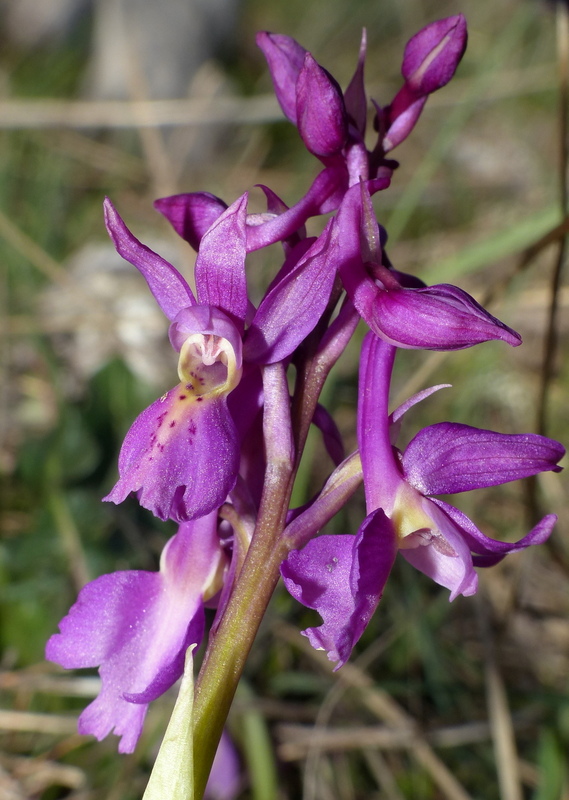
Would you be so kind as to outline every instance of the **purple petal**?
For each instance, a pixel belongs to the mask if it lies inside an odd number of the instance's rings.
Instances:
[[[357,434],[362,464],[366,501],[368,512],[381,506],[391,514],[394,500],[404,481],[394,455],[390,437],[388,404],[391,375],[396,350],[370,332],[364,338],[362,345],[358,385]]]
[[[281,34],[272,34],[268,32],[259,32],[256,37],[256,42],[266,58],[272,78],[277,99],[285,115],[292,123],[297,124],[296,109],[296,84],[299,73],[303,65],[306,50],[292,38]]]
[[[362,315],[375,333],[398,347],[418,349],[451,350],[463,349],[488,340],[502,340],[513,346],[521,345],[521,336],[489,313],[469,295],[458,287],[442,284],[422,289],[378,289],[371,305],[362,309]]]
[[[181,309],[193,306],[196,302],[190,287],[180,273],[163,258],[144,245],[131,234],[109,199],[105,198],[104,209],[106,227],[118,253],[126,260],[138,269],[146,280],[151,291],[166,316],[172,321]]]
[[[100,666],[102,686],[99,696],[83,712],[79,721],[79,732],[94,735],[100,740],[112,731],[121,737],[119,752],[132,752],[140,734],[148,702],[161,694],[179,678],[183,671],[184,655],[188,645],[201,642],[204,624],[202,593],[219,567],[220,559],[224,557],[217,539],[217,514],[182,526],[166,546],[162,556],[160,573],[138,571],[122,572],[102,576],[83,588],[76,603],[59,625],[61,633],[51,637],[46,646],[46,657],[69,669]]]
[[[367,39],[365,27],[362,32],[362,36],[357,66],[354,74],[344,94],[344,100],[347,113],[351,118],[362,137],[365,133],[367,118],[367,99],[365,91],[364,78],[364,68],[366,55]]]
[[[222,200],[214,195],[206,192],[197,192],[176,195],[156,200],[154,206],[170,223],[179,236],[186,241],[197,251],[203,236],[206,232],[227,208],[227,204]]]
[[[558,442],[535,434],[521,434],[511,435],[475,428],[467,425],[444,422],[422,429],[410,442],[403,456],[404,473],[408,481],[423,494],[449,494],[498,485],[528,477],[544,471],[561,471],[557,463],[563,456],[566,450]]]
[[[334,78],[314,60],[310,53],[306,53],[303,66],[299,74],[296,85],[297,122],[299,132],[308,150],[318,157],[329,157],[338,152],[346,143],[347,135],[347,121],[343,98],[340,88]]]
[[[314,648],[327,650],[329,660],[338,662],[335,669],[340,668],[348,659],[354,646],[364,631],[383,593],[383,589],[396,555],[396,541],[392,526],[382,510],[378,509],[367,517],[357,535],[323,536],[313,539],[300,551],[292,551],[280,567],[287,590],[305,606],[317,610],[324,622],[319,628],[310,628],[303,632],[309,639]]]
[[[313,423],[321,432],[323,436],[323,441],[327,452],[335,465],[337,466],[345,459],[344,441],[336,423],[331,415],[324,406],[318,403],[313,418]]]
[[[120,503],[132,492],[137,492],[140,504],[162,520],[171,518],[181,522],[203,516],[222,504],[235,483],[239,462],[239,444],[235,425],[228,410],[225,395],[196,396],[190,384],[180,384],[150,406],[136,419],[126,436],[119,457],[119,480],[105,500]]]
[[[429,94],[447,84],[453,76],[466,48],[467,40],[466,19],[460,14],[433,22],[417,33],[406,45],[401,72],[408,86],[417,93]]]
[[[431,531],[420,532],[404,538],[400,543],[400,554],[410,563],[437,583],[449,589],[451,602],[459,595],[469,596],[476,593],[478,585],[478,579],[474,569],[470,549],[461,532],[438,506],[439,505],[428,499],[422,499],[423,509],[435,525]]]
[[[245,358],[250,362],[267,364],[277,362],[289,356],[314,328],[318,322],[328,303],[335,278],[335,272],[329,260],[329,247],[332,225],[331,219],[322,233],[291,271],[286,270],[283,278],[272,286],[263,299],[247,332],[244,345]]]
[[[444,388],[450,388],[452,384],[442,384],[429,387],[413,395],[394,410],[390,417],[391,425],[401,420],[404,415],[411,407],[427,398],[434,393]]]
[[[247,226],[247,247],[248,253],[276,242],[284,241],[301,230],[310,217],[336,210],[348,186],[348,174],[344,166],[328,167],[318,174],[308,191],[297,204],[263,224]],[[389,183],[389,179],[385,178],[379,188],[385,188]]]
[[[226,313],[236,322],[242,324],[247,314],[248,302],[245,272],[246,244],[246,217],[248,196],[246,192],[220,216],[202,237],[195,267],[195,278],[199,303],[217,307]]]
[[[419,119],[427,98],[423,96],[418,97],[404,86],[396,96],[388,110],[387,119],[387,129],[382,140],[382,149],[385,154],[393,149],[408,137]]]
[[[478,565],[487,566],[497,563],[507,555],[524,549],[530,546],[542,544],[549,538],[557,520],[556,515],[547,515],[524,537],[515,543],[498,541],[485,536],[465,514],[458,509],[438,499],[432,499],[431,503],[435,504],[447,514],[455,525],[460,529],[461,534],[470,550],[479,556]]]

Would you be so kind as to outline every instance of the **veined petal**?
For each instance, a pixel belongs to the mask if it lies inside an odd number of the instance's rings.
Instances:
[[[248,302],[245,269],[246,247],[246,220],[248,196],[247,192],[224,211],[203,236],[201,240],[195,267],[195,277],[199,303],[216,307],[225,312],[242,329],[247,314]]]
[[[280,361],[290,355],[315,327],[327,306],[335,278],[335,271],[330,263],[329,248],[333,221],[329,221],[324,231],[290,271],[286,271],[283,278],[272,285],[260,304],[245,338],[245,357],[249,362],[269,364]]]
[[[158,199],[154,202],[154,206],[170,223],[179,236],[186,241],[197,251],[203,236],[206,232],[227,208],[227,204],[222,200],[214,195],[207,192],[197,192],[193,193],[185,193]]]
[[[373,303],[371,318],[365,317],[366,321],[377,335],[398,347],[416,349],[451,350],[463,349],[488,340],[502,340],[513,346],[521,345],[521,336],[489,313],[469,295],[458,287],[442,284],[422,289],[391,288],[387,290],[378,288]]]
[[[348,659],[355,644],[362,634],[382,595],[384,586],[396,556],[396,542],[391,523],[380,508],[367,517],[357,535],[324,535],[312,540],[300,551],[292,551],[280,567],[287,590],[305,606],[317,610],[323,619],[321,626],[304,631],[314,648],[327,650],[329,660],[338,662],[335,669],[340,668]]]
[[[256,42],[266,58],[272,78],[277,99],[285,115],[292,123],[297,124],[296,107],[296,84],[299,73],[303,65],[306,51],[300,44],[290,37],[284,35],[265,32],[259,32],[256,37]]]
[[[194,393],[192,384],[186,383],[174,388],[139,415],[126,435],[119,457],[119,481],[105,499],[119,504],[132,492],[137,492],[140,504],[162,520],[171,518],[181,522],[203,516],[221,505],[235,484],[239,463],[239,443],[236,428],[228,409],[225,394],[201,395]]]
[[[113,730],[120,737],[119,752],[132,752],[139,737],[148,703],[169,688],[182,675],[185,650],[191,643],[200,643],[203,633],[203,594],[211,584],[225,557],[217,539],[217,516],[214,512],[205,518],[184,524],[166,546],[161,562],[160,572],[130,571],[101,576],[83,588],[76,603],[60,624],[60,633],[51,637],[46,648],[46,657],[69,669],[100,666],[102,686],[99,696],[83,712],[79,721],[79,732],[94,735],[100,740]]]
[[[342,93],[335,79],[317,63],[310,53],[306,53],[302,69],[300,70],[296,84],[296,116],[299,133],[309,151],[319,157],[329,157],[338,152],[346,143],[347,135],[347,118]]]
[[[550,536],[557,520],[557,516],[553,514],[545,516],[525,537],[515,543],[498,541],[485,536],[465,514],[455,507],[437,499],[433,499],[429,502],[437,505],[443,512],[447,514],[460,531],[463,538],[471,551],[479,556],[475,563],[479,566],[489,566],[499,562],[508,554],[522,550],[533,545],[543,544]]]
[[[106,227],[118,253],[126,260],[138,269],[146,280],[151,291],[166,316],[172,321],[181,309],[195,305],[196,301],[188,284],[179,272],[172,265],[133,236],[126,226],[109,199],[105,198],[104,209]]]
[[[524,478],[546,471],[561,471],[557,463],[563,456],[566,450],[558,442],[535,434],[519,434],[511,435],[475,428],[467,425],[443,422],[422,429],[409,443],[403,457],[403,465],[406,478],[417,489],[424,494],[449,494],[497,485]]]

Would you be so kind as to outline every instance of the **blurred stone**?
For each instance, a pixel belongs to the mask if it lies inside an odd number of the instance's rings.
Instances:
[[[67,273],[71,279],[69,287],[51,286],[40,297],[40,314],[43,328],[52,340],[56,351],[68,365],[68,388],[71,394],[79,393],[87,380],[113,358],[120,357],[137,377],[148,384],[163,390],[176,382],[176,370],[175,357],[167,339],[168,321],[156,303],[142,278],[134,268],[120,257],[110,243],[89,243],[72,256],[67,265]],[[170,242],[159,242],[156,247],[168,259],[175,262],[177,255]]]

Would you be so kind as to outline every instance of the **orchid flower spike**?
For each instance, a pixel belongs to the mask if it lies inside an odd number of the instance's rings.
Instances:
[[[566,452],[558,442],[535,434],[507,435],[448,422],[430,426],[417,433],[402,455],[392,446],[390,425],[400,419],[403,412],[388,415],[388,394],[395,349],[369,332],[363,342],[360,370],[358,417],[358,434],[368,515],[356,535],[322,536],[311,540],[301,551],[292,551],[280,569],[289,592],[306,606],[318,610],[324,620],[322,626],[304,631],[315,648],[326,650],[337,669],[345,663],[380,600],[397,552],[423,573],[450,590],[450,598],[476,593],[477,577],[474,567],[494,565],[508,554],[547,540],[556,521],[555,515],[547,515],[521,540],[513,544],[495,541],[485,536],[465,514],[432,495],[454,493],[494,486],[547,471],[561,471],[557,463]],[[405,411],[426,393],[405,404]]]

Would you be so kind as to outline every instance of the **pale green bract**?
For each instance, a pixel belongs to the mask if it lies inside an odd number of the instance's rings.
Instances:
[[[194,682],[193,677],[193,651],[197,645],[193,644],[187,649],[184,670],[177,700],[142,800],[193,800],[194,796],[193,721]]]

